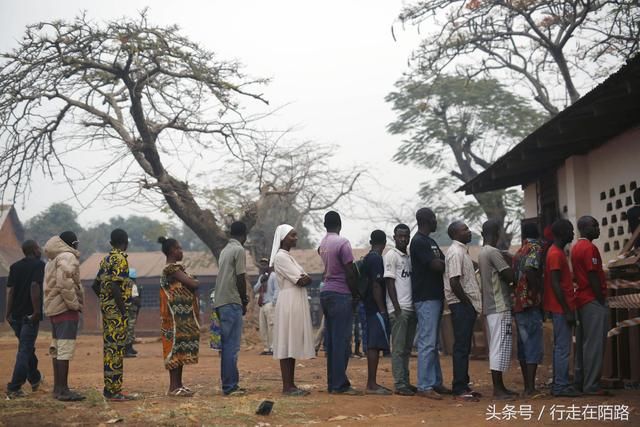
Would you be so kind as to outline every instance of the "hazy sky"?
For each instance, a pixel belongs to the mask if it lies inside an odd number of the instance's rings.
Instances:
[[[143,1],[133,0],[89,1],[1,0],[0,5],[0,51],[13,48],[27,24],[55,18],[70,19],[84,8],[95,21],[133,15],[146,6],[150,6],[150,21],[162,24],[178,24],[189,37],[216,52],[223,58],[238,59],[246,66],[245,71],[252,76],[270,77],[274,80],[264,91],[272,107],[292,103],[274,118],[282,128],[296,126],[298,139],[338,145],[341,165],[365,162],[387,188],[371,187],[370,191],[376,198],[398,205],[416,194],[419,182],[428,178],[426,171],[393,163],[391,159],[402,138],[386,134],[386,125],[395,118],[384,98],[407,67],[407,59],[412,49],[417,47],[419,36],[414,28],[403,29],[396,24],[396,42],[391,35],[391,27],[404,2],[398,0],[309,2],[303,1]],[[20,217],[24,221],[56,201],[66,200],[81,212],[80,223],[90,225],[114,215],[137,213],[134,206],[109,210],[105,204],[98,202],[83,211],[73,199],[66,185],[53,183],[37,176],[30,196],[18,206]],[[355,245],[368,241],[366,234],[376,225],[344,218],[344,233]]]

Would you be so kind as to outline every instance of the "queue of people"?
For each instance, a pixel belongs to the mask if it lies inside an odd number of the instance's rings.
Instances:
[[[323,219],[326,232],[317,250],[325,268],[320,298],[323,315],[327,392],[339,395],[386,395],[417,396],[441,401],[446,394],[462,402],[477,402],[483,395],[471,387],[469,362],[476,319],[485,314],[488,327],[489,364],[493,387],[492,399],[508,400],[519,394],[506,387],[503,375],[510,368],[514,319],[517,332],[517,351],[526,398],[541,394],[535,384],[537,368],[543,357],[542,325],[545,315],[553,321],[553,381],[551,392],[553,396],[606,395],[599,383],[608,322],[607,291],[600,254],[592,241],[600,236],[597,219],[586,215],[577,221],[580,238],[567,258],[565,248],[574,238],[573,225],[565,219],[552,224],[553,244],[545,244],[535,223],[522,225],[522,246],[514,256],[497,248],[501,225],[492,219],[482,225],[483,246],[476,265],[467,249],[473,235],[464,221],[453,221],[446,230],[452,242],[445,254],[430,236],[439,227],[435,214],[429,207],[416,211],[417,231],[413,238],[407,224],[398,224],[393,231],[394,247],[385,252],[387,237],[383,230],[374,230],[370,237],[370,251],[356,267],[350,242],[340,234],[343,223],[338,212],[328,211]],[[43,381],[34,348],[43,311],[52,324],[53,397],[62,401],[77,401],[85,398],[70,388],[67,381],[84,300],[79,271],[78,238],[73,232],[67,231],[51,238],[43,248],[49,263],[41,262],[41,249],[32,239],[23,243],[24,259],[10,266],[7,318],[20,342],[13,375],[7,389],[9,397],[20,397],[26,381],[36,391]],[[291,254],[298,240],[296,228],[284,223],[276,228],[270,258],[260,260],[261,272],[253,289],[258,298],[264,353],[279,361],[284,395],[305,397],[310,392],[295,385],[296,360],[314,358],[317,352],[306,287],[313,281]],[[199,282],[182,265],[183,251],[178,240],[163,237],[158,240],[167,261],[160,280],[160,328],[164,366],[169,374],[168,396],[191,397],[195,392],[182,382],[183,366],[198,363],[200,332],[198,296]],[[103,331],[104,397],[111,401],[127,401],[137,397],[123,392],[123,358],[132,352],[129,325],[132,315],[131,305],[136,295],[127,259],[128,234],[118,228],[111,233],[111,251],[101,262],[92,287],[99,300]],[[220,324],[220,376],[224,396],[244,395],[237,366],[244,318],[249,301],[246,284],[246,224],[237,221],[230,225],[230,239],[219,256],[213,306]],[[363,308],[363,332],[366,336],[367,379],[364,391],[353,387],[347,375],[353,326],[353,309],[360,304]],[[440,326],[445,305],[450,309],[454,335],[451,388],[445,386],[440,359]],[[378,383],[377,372],[381,352],[390,351],[394,385],[390,389]],[[415,341],[418,351],[416,382],[412,384],[408,361]],[[574,382],[569,382],[569,353],[574,331],[576,343]]]

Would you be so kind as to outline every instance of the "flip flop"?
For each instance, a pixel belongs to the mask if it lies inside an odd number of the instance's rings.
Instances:
[[[190,390],[189,390],[184,387],[181,387],[169,392],[168,391],[168,396],[177,397],[191,397],[196,393]]]
[[[81,401],[87,399],[83,396],[79,394],[69,390],[54,397],[58,400],[68,402]]]
[[[470,394],[475,397],[478,398],[479,398],[483,397],[482,393],[473,390],[469,390],[464,394]]]
[[[515,396],[510,394],[506,394],[498,396],[493,396],[492,395],[491,400],[498,401],[509,401],[516,400]]]
[[[36,392],[43,383],[44,381],[44,374],[41,374],[39,381],[35,382],[36,383],[31,384],[32,392]]]
[[[365,394],[370,395],[393,395],[392,391],[382,386],[379,386],[379,387],[373,390],[367,389],[365,389]]]

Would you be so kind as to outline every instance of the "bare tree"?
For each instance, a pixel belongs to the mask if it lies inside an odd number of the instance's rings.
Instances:
[[[357,196],[362,198],[365,193],[359,184],[366,171],[356,164],[349,169],[335,167],[335,147],[310,141],[294,142],[286,139],[290,132],[284,132],[276,139],[269,134],[255,139],[244,145],[245,153],[242,157],[233,152],[231,156],[242,162],[226,162],[224,181],[212,173],[212,185],[206,187],[203,197],[214,202],[219,216],[229,222],[242,215],[242,206],[253,205],[256,209],[256,222],[250,235],[250,249],[256,259],[269,256],[275,227],[283,223],[289,223],[299,231],[299,247],[310,245],[308,230],[303,226],[308,220],[315,225],[320,223],[321,213],[343,201],[348,201]],[[224,185],[215,185],[216,182],[224,182]]]
[[[259,191],[243,204],[239,217],[251,227],[256,222],[262,198],[278,194],[289,195],[299,210],[298,222],[311,211],[329,206],[352,188],[358,175],[345,175],[345,186],[331,198],[317,195],[309,188],[321,182],[315,174],[327,151],[307,149],[311,144],[302,144],[290,153],[276,153],[272,145],[263,146],[264,134],[256,131],[256,122],[268,113],[248,114],[242,103],[255,101],[258,107],[268,103],[258,91],[267,80],[246,77],[237,62],[219,59],[215,54],[184,37],[176,26],[164,27],[151,25],[144,10],[138,18],[95,24],[83,14],[71,22],[54,21],[28,26],[23,39],[14,51],[1,54],[0,71],[0,174],[1,196],[15,198],[28,192],[32,178],[39,170],[52,177],[61,172],[76,193],[118,169],[124,175],[101,190],[131,202],[133,197],[161,200],[218,256],[226,241],[223,218],[217,217],[198,196],[200,190],[186,180],[190,167],[184,159],[192,155],[210,162],[218,159],[222,152],[233,153],[243,165],[253,166]],[[80,150],[92,153],[92,161],[101,161],[95,169],[86,170],[86,166],[68,161],[68,154]],[[286,167],[288,174],[273,171]]]
[[[565,106],[576,101],[580,96],[579,82],[585,82],[589,88],[593,81],[607,76],[640,48],[640,7],[637,0],[426,0],[415,2],[405,7],[399,16],[400,22],[418,25],[428,31],[420,47],[415,53],[415,62],[429,74],[438,75],[453,68],[466,73],[471,78],[479,74],[501,78],[510,77],[515,87],[525,85],[539,105],[551,115],[555,115]]]

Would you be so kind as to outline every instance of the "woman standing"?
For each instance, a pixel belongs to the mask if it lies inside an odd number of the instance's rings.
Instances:
[[[280,360],[284,394],[292,396],[304,396],[310,393],[300,389],[294,384],[295,364],[295,359],[309,359],[315,357],[314,341],[309,304],[305,286],[310,284],[312,280],[290,254],[290,249],[296,246],[297,240],[297,232],[292,226],[285,224],[278,226],[275,232],[270,263],[274,268],[279,288],[279,294],[275,309],[273,350],[275,359]]]
[[[166,256],[166,265],[162,273],[160,286],[161,335],[165,368],[169,370],[170,382],[168,394],[172,396],[188,397],[193,396],[194,392],[182,384],[182,374],[183,366],[187,364],[194,364],[198,362],[199,341],[200,335],[198,318],[199,314],[198,298],[197,297],[198,281],[186,273],[184,266],[178,263],[184,258],[182,248],[178,241],[172,238],[159,237],[158,241],[162,246],[162,251]]]

